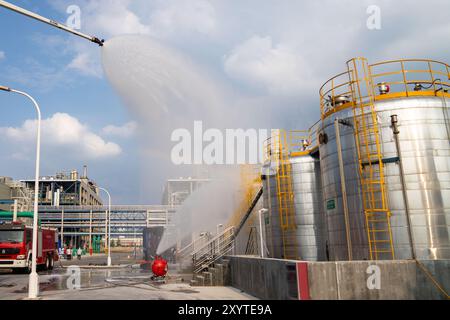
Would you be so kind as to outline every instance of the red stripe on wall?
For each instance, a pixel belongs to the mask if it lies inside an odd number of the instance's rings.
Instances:
[[[309,290],[308,268],[308,266],[307,262],[298,262],[296,266],[297,271],[298,293],[299,300],[311,300]]]

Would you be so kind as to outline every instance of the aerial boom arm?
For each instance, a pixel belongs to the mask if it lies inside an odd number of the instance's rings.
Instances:
[[[32,12],[2,0],[0,0],[0,6],[15,12],[45,23],[52,26],[68,32],[78,36],[86,39],[103,47],[104,40],[100,40],[99,38],[92,36],[87,35],[80,32],[76,30],[70,28],[65,25],[44,17]]]

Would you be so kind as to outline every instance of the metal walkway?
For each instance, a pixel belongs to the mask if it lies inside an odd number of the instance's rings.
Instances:
[[[48,227],[57,228],[60,234],[62,240],[63,236],[77,237],[81,237],[97,235],[105,235],[107,220],[108,206],[62,206],[58,207],[50,206],[39,206],[39,217],[43,226]],[[177,207],[167,206],[148,206],[111,206],[111,238],[128,237],[135,237],[142,238],[142,231],[144,227],[161,226],[168,226]]]

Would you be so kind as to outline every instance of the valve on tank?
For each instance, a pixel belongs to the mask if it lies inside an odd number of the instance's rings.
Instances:
[[[420,91],[424,88],[421,83],[415,83],[414,87],[414,91]]]
[[[382,82],[377,84],[379,91],[380,95],[384,95],[390,92],[390,86],[385,83],[386,82]]]

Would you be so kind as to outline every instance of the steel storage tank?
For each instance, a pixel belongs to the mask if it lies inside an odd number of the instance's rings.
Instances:
[[[417,259],[450,259],[450,159],[449,112],[450,102],[448,65],[434,61],[420,60],[398,60],[367,66],[370,73],[370,82],[375,89],[373,105],[377,121],[387,199],[391,216],[390,220],[393,246],[396,259],[410,259],[413,255],[413,249]],[[347,238],[344,215],[343,196],[339,166],[335,119],[341,120],[339,127],[348,206],[349,226],[352,248],[353,259],[370,259],[366,222],[364,214],[358,158],[358,150],[356,146],[354,117],[351,90],[346,89],[345,81],[339,82],[338,78],[350,78],[344,72],[326,83],[321,90],[322,126],[319,131],[320,139],[320,157],[322,173],[323,197],[326,212],[330,258],[334,260],[348,260]],[[397,116],[399,133],[397,134],[400,149],[398,154],[391,116]],[[403,167],[403,176],[401,172],[400,160]],[[421,69],[423,63],[426,67]]]
[[[267,166],[267,171],[263,173],[263,207],[268,209],[267,215],[265,220],[266,242],[267,247],[269,252],[269,256],[273,258],[281,258],[283,254],[282,245],[282,235],[280,225],[280,219],[278,213],[278,200],[276,192],[276,178],[268,169],[270,164],[266,164]]]
[[[322,173],[323,198],[324,204],[325,216],[327,227],[327,242],[330,260],[348,260],[348,255],[342,194],[338,160],[334,122],[334,118],[331,117],[324,120],[323,127],[318,133],[325,136],[328,141],[320,145],[320,161]],[[341,140],[348,202],[350,219],[350,228],[352,244],[353,259],[368,259],[368,254],[367,239],[365,229],[365,221],[362,210],[356,154],[353,132],[350,128],[343,127],[341,130]],[[339,115],[343,119],[350,119],[350,112],[345,110]]]
[[[287,248],[287,251],[296,252],[296,258],[308,261],[322,261],[326,260],[325,244],[325,228],[322,205],[321,179],[318,152],[313,155],[309,155],[290,157],[292,188],[293,186],[295,214],[296,230],[286,233],[286,242],[287,246],[296,246]],[[269,218],[266,226],[267,242],[271,257],[276,258],[283,258],[283,235],[280,227],[279,206],[279,202],[277,190],[277,179],[275,174],[265,176],[263,187],[264,203],[264,207],[269,209]]]

